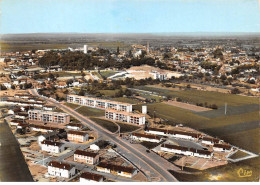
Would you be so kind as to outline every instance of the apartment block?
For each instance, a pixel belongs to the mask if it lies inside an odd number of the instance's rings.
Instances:
[[[105,112],[105,118],[108,119],[129,123],[140,125],[144,125],[145,123],[145,115],[143,114],[139,114],[130,112],[118,111],[111,109],[107,109]]]
[[[85,96],[71,95],[67,95],[67,102],[69,103],[73,103],[77,104],[94,108],[105,109],[111,109],[119,111],[132,112],[132,104],[120,102],[108,100],[97,98],[89,97]]]
[[[48,111],[34,110],[28,110],[29,120],[39,121],[53,123],[68,124],[70,121],[70,115],[65,113],[55,112]]]

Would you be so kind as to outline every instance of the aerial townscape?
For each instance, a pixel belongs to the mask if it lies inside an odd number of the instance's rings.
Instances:
[[[260,32],[244,33],[190,33],[86,33],[0,33],[0,181],[9,182],[156,182],[204,182],[219,181],[223,182],[242,181],[248,182],[259,181],[259,159],[260,57]]]

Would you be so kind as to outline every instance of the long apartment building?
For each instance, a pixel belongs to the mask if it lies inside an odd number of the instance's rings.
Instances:
[[[105,114],[105,118],[117,121],[125,122],[140,125],[144,125],[145,123],[145,115],[143,114],[136,113],[130,112],[118,111],[111,109],[106,109]]]
[[[65,113],[55,112],[46,111],[36,110],[29,110],[28,113],[29,120],[39,121],[44,122],[54,123],[67,124],[70,122],[70,115]]]
[[[120,102],[108,100],[97,98],[90,97],[86,96],[70,95],[67,95],[67,102],[70,103],[75,103],[81,105],[90,107],[94,108],[105,109],[111,109],[119,111],[132,112],[132,104]]]

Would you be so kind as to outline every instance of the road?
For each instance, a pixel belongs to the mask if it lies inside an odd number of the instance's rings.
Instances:
[[[129,153],[128,155],[132,154],[136,158],[144,165],[148,166],[156,172],[160,176],[166,181],[168,182],[179,181],[167,170],[168,166],[163,166],[159,163],[149,158],[146,154],[139,151],[130,144],[121,139],[119,136],[115,135],[109,131],[105,129],[91,120],[83,116],[72,109],[64,105],[63,105],[56,101],[45,97],[43,97],[46,101],[51,103],[58,107],[69,114],[72,115],[90,128],[96,131],[101,135],[105,136],[108,138],[120,147],[121,147],[121,151],[125,151],[126,153],[130,152]],[[31,94],[38,96],[40,96],[36,90],[32,89],[31,91],[30,89]]]

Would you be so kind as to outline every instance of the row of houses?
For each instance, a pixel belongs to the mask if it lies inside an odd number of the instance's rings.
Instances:
[[[198,150],[193,148],[189,148],[181,146],[166,144],[162,144],[160,148],[161,148],[161,151],[172,153],[180,154],[188,156],[191,156],[204,158],[208,158],[208,159],[212,157],[213,156],[213,152],[212,152],[205,150]]]
[[[169,136],[177,138],[184,139],[195,140],[200,138],[201,136],[201,134],[197,133],[190,132],[178,131],[168,130],[164,129],[152,128],[147,128],[145,131],[145,133],[156,134],[156,135]]]

